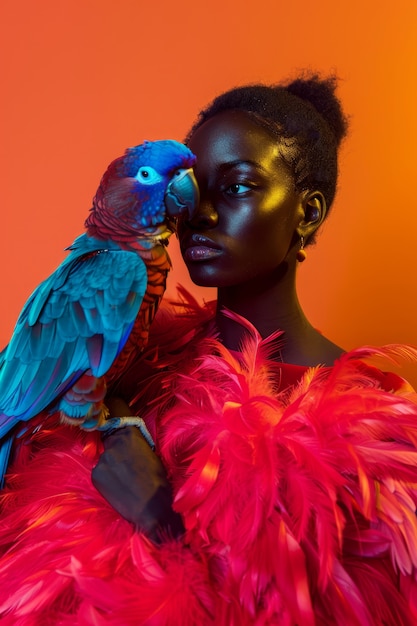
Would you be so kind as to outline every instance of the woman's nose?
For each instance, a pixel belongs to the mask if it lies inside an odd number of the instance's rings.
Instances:
[[[195,229],[200,227],[211,228],[215,227],[218,222],[218,214],[212,202],[205,196],[200,196],[200,201],[198,206],[195,210],[191,219],[186,222],[190,227]]]

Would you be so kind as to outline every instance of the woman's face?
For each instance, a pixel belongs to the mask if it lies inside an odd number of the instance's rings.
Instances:
[[[200,204],[192,220],[179,224],[179,236],[181,251],[192,280],[199,285],[215,287],[224,287],[242,284],[275,271],[286,258],[291,247],[297,239],[294,232],[304,217],[300,194],[295,191],[292,177],[286,165],[280,156],[277,142],[245,113],[240,111],[225,111],[205,122],[193,135],[188,145],[197,157],[195,172],[200,189]]]

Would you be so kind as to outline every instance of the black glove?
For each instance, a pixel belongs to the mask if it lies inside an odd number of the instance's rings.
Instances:
[[[104,451],[92,472],[92,482],[107,501],[126,519],[133,523],[151,539],[159,544],[164,536],[178,537],[185,532],[180,515],[172,509],[172,490],[167,478],[165,470],[159,457],[155,454],[136,427],[130,426],[113,431],[103,439]]]

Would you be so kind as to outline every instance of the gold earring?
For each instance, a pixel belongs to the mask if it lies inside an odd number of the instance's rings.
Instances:
[[[306,260],[307,254],[304,248],[304,238],[302,235],[300,238],[300,247],[298,251],[297,252],[296,257],[297,261],[302,262],[304,262]]]

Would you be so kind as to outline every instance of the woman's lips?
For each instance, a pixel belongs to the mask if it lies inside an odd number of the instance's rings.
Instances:
[[[183,247],[183,257],[185,261],[191,261],[195,262],[208,260],[220,256],[222,253],[221,249],[210,239],[202,235],[196,234],[194,233]]]
[[[193,246],[185,249],[183,256],[184,260],[189,261],[203,261],[217,257],[221,254],[221,250],[212,248],[205,246]]]

